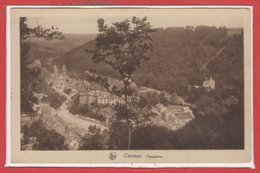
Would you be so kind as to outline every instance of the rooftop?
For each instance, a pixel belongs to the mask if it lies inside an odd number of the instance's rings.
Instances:
[[[175,116],[179,119],[183,120],[188,119],[194,119],[194,118],[191,112],[178,112],[180,113],[176,113]]]

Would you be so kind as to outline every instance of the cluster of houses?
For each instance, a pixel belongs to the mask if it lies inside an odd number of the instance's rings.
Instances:
[[[79,101],[81,105],[88,104],[90,104],[94,102],[101,105],[107,105],[124,104],[124,99],[121,97],[116,96],[111,94],[99,85],[93,82],[89,82],[85,80],[70,78],[67,73],[66,67],[67,66],[63,65],[61,70],[58,69],[56,65],[54,65],[54,72],[48,79],[48,84],[52,83],[53,86],[61,90],[63,90],[66,88],[71,88],[71,95],[78,94],[79,96]]]
[[[61,91],[67,88],[71,89],[70,95],[78,94],[79,98],[79,104],[83,105],[88,104],[96,103],[100,105],[106,105],[125,104],[124,98],[113,95],[96,83],[70,77],[67,73],[66,67],[67,66],[63,65],[60,71],[56,65],[53,67],[54,73],[48,75],[46,80],[49,85],[52,84],[52,86]],[[57,131],[61,135],[65,137],[65,142],[70,150],[75,150],[79,148],[79,144],[80,138],[84,136],[88,133],[88,129],[76,126],[63,119],[54,112],[58,110],[53,109],[47,104],[41,103],[38,107],[38,118],[40,117],[43,121],[46,128],[50,130],[53,129]],[[152,112],[157,115],[152,120],[153,124],[166,127],[172,130],[176,130],[179,129],[189,122],[195,118],[193,114],[191,109],[187,106],[183,106],[171,105],[165,106],[160,103],[153,107],[152,108]],[[136,91],[139,95],[145,95],[149,92],[160,94],[162,92],[151,88],[143,87],[135,87]],[[215,81],[211,78],[204,81],[201,87],[203,87],[210,90],[215,88]],[[22,125],[28,124],[35,121],[25,116],[22,119]],[[110,79],[109,83],[120,86],[121,85],[120,81],[114,79]],[[34,64],[38,65],[41,63],[37,62]],[[171,96],[166,94],[167,98]],[[34,142],[36,140],[31,140]],[[179,104],[183,104],[182,102]]]
[[[40,104],[37,116],[32,117],[27,115],[22,115],[21,120],[21,124],[22,126],[26,125],[30,126],[30,124],[37,120],[41,119],[46,129],[50,130],[54,130],[61,135],[65,137],[65,143],[68,147],[69,150],[76,150],[79,148],[79,144],[80,138],[87,134],[88,130],[86,129],[71,125],[71,123],[66,121],[58,116],[55,112],[55,110],[49,106],[50,105],[43,103],[45,104]],[[28,142],[26,144],[22,145],[22,150],[32,150],[33,146],[37,144],[36,137],[30,137]],[[21,141],[23,141],[23,134],[21,134]]]
[[[94,83],[90,83],[85,80],[75,79],[68,76],[65,64],[60,71],[56,65],[52,68],[54,69],[54,73],[48,75],[46,79],[47,83],[56,89],[62,91],[66,88],[71,88],[71,95],[78,94],[79,96],[79,103],[82,105],[86,104],[90,104],[94,102],[98,104],[105,105],[124,104],[124,99],[113,95],[106,91],[99,85]],[[65,142],[70,150],[77,150],[79,147],[79,143],[80,139],[88,133],[88,129],[80,127],[73,125],[67,121],[58,116],[55,112],[57,111],[52,108],[46,103],[42,103],[39,105],[37,105],[37,119],[41,119],[43,122],[45,127],[50,130],[54,130],[61,135],[65,137]],[[29,125],[34,122],[36,117],[32,119],[31,116],[23,115],[21,121],[22,126],[25,125]],[[36,141],[34,140],[29,143],[23,146],[23,149],[32,149],[32,148]]]
[[[54,74],[52,75],[52,79],[54,86],[61,88],[70,87],[75,90],[79,97],[79,104],[83,105],[87,104],[96,103],[100,105],[107,105],[124,104],[124,98],[116,96],[111,94],[101,86],[93,82],[89,82],[85,80],[71,79],[67,74],[65,65],[63,65],[61,71],[58,70],[57,66],[54,66]],[[182,127],[190,121],[194,119],[194,115],[188,106],[182,106],[170,105],[166,107],[162,104],[157,104],[152,111],[157,115],[154,120],[155,124],[159,124],[167,127],[173,130],[176,130]],[[136,87],[135,85],[138,95],[144,95],[148,92],[162,93],[160,91],[145,87]],[[206,79],[200,87],[203,87],[207,89],[215,89],[215,81],[210,76],[210,80]],[[112,79],[114,80],[109,82],[116,86],[121,87],[119,86],[123,84],[119,81]]]
[[[168,106],[167,107],[162,104],[158,103],[155,107],[152,108],[152,112],[156,115],[154,119],[152,121],[154,125],[164,126],[172,130],[177,130],[179,129],[192,120],[195,119],[195,118],[191,109],[187,106],[170,105]]]
[[[81,83],[81,88],[80,88],[78,93],[79,97],[79,103],[82,105],[87,104],[96,103],[99,105],[107,105],[124,104],[124,99],[123,97],[119,97],[111,94],[99,85],[95,83],[90,83],[86,82],[82,84]]]

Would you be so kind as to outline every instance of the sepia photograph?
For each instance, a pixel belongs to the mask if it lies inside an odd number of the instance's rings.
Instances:
[[[100,8],[89,9],[71,9],[69,14],[67,9],[11,9],[11,42],[12,88],[12,115],[11,129],[15,128],[13,138],[12,146],[18,147],[19,152],[36,151],[44,152],[63,151],[70,155],[69,152],[108,151],[105,157],[110,161],[122,159],[137,163],[139,158],[148,162],[171,162],[170,157],[165,156],[173,151],[179,152],[194,151],[199,156],[199,151],[248,152],[244,155],[250,162],[251,136],[251,67],[250,40],[251,32],[250,9],[218,9],[146,8]],[[230,162],[239,162],[242,160],[236,159],[231,153]],[[144,150],[149,153],[143,154]]]

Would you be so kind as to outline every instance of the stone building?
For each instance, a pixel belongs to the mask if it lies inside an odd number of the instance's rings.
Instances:
[[[161,104],[157,104],[156,106],[152,108],[152,112],[156,114],[155,118],[152,121],[153,123],[157,125],[164,126],[172,130],[176,130],[179,129],[192,120],[195,119],[195,118],[192,111],[189,107],[186,106],[172,105],[167,106],[167,107]]]
[[[79,91],[79,103],[82,105],[87,104],[96,103],[100,105],[111,105],[120,104],[124,104],[124,99],[113,95],[104,89],[99,85],[95,83],[91,83],[85,84],[82,83],[81,85],[81,89]]]
[[[48,83],[51,83],[56,87],[60,89],[64,89],[66,87],[70,84],[71,84],[71,81],[68,75],[67,74],[67,73],[65,65],[63,65],[61,70],[59,71],[58,67],[55,64],[54,66],[54,73],[52,74],[51,75],[49,79],[48,78]]]

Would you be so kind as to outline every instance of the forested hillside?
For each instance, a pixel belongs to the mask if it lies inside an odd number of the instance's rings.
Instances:
[[[64,53],[69,51],[87,42],[95,39],[95,35],[89,34],[64,34],[64,39],[60,40],[52,40],[48,41],[42,38],[31,38],[32,46],[31,44],[30,57],[33,59],[42,59],[54,58],[59,56]]]
[[[216,56],[219,50],[225,48],[228,44],[232,44],[232,38],[236,42],[234,39],[240,36],[237,35],[228,34],[229,29],[204,26],[200,26],[198,27],[188,27],[157,29],[152,35],[154,43],[154,50],[150,57],[150,61],[142,66],[136,73],[135,78],[136,83],[142,85],[161,90],[165,90],[170,93],[176,92],[182,96],[186,95],[187,89],[189,84],[201,85],[201,82],[209,75],[213,75],[213,71],[208,70],[208,67],[203,69],[202,67],[213,61],[212,57],[220,57],[220,55]],[[68,69],[74,71],[82,72],[86,70],[95,70],[98,74],[108,75],[114,77],[118,77],[111,68],[104,64],[94,64],[91,60],[91,54],[84,51],[87,49],[92,50],[95,43],[95,41],[91,41],[68,52],[55,61],[59,65],[65,64]],[[239,43],[244,43],[241,39]]]

